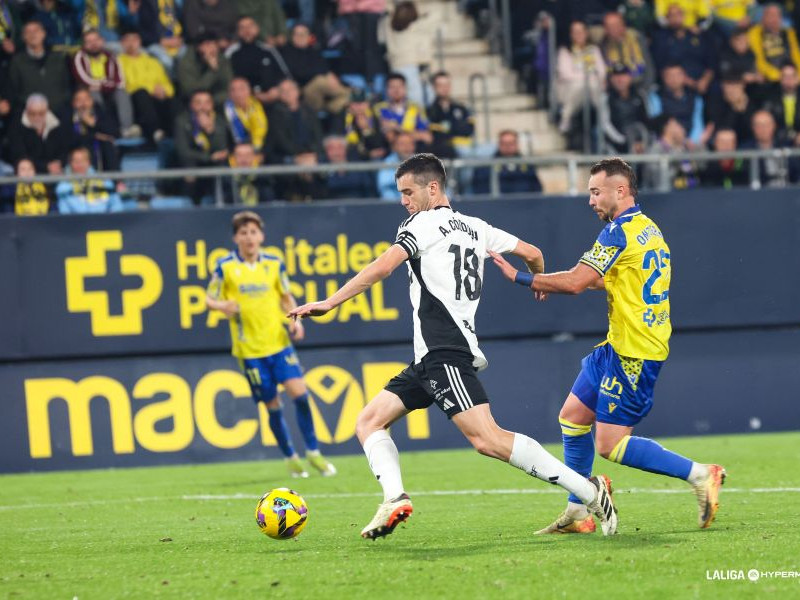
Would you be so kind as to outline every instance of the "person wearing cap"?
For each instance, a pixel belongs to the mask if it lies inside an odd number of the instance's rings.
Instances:
[[[199,36],[196,47],[187,51],[177,64],[177,79],[183,103],[187,103],[196,90],[206,90],[211,93],[216,107],[221,108],[226,100],[230,83],[233,78],[233,71],[229,60],[220,53],[220,48],[215,34],[208,32]]]

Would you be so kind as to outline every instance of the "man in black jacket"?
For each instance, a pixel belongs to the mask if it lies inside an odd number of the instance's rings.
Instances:
[[[444,158],[455,158],[461,149],[466,151],[472,144],[475,127],[475,121],[474,117],[466,106],[452,100],[451,95],[451,79],[449,73],[440,70],[432,76],[432,83],[435,94],[435,100],[427,109],[428,118],[433,136],[432,153]]]
[[[69,147],[68,131],[49,108],[47,98],[41,94],[31,94],[25,104],[25,111],[12,123],[7,140],[7,156],[13,165],[23,158],[28,158],[33,162],[38,173],[47,174],[62,174]]]
[[[278,86],[282,80],[289,78],[290,74],[282,57],[273,47],[259,41],[260,31],[256,21],[248,16],[241,16],[237,24],[237,36],[239,41],[228,47],[225,55],[231,62],[234,75],[248,80],[253,90],[254,95],[265,105],[270,105],[276,102],[279,98]]]

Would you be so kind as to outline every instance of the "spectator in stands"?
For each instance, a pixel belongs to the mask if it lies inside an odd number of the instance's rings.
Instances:
[[[733,75],[728,75],[722,82],[722,97],[717,101],[710,104],[707,121],[712,122],[717,129],[729,129],[735,131],[738,141],[747,142],[751,140],[751,125],[752,117],[757,108],[756,103],[748,96],[743,80]]]
[[[391,145],[398,132],[403,131],[411,133],[417,145],[418,149],[422,150],[434,140],[423,107],[407,99],[405,77],[398,73],[391,73],[387,79],[386,86],[386,101],[377,103],[374,108],[380,120],[381,130]]]
[[[780,67],[788,61],[800,69],[800,50],[796,33],[791,27],[783,27],[781,7],[777,4],[768,4],[763,10],[761,23],[751,28],[748,35],[751,49],[755,55],[758,69],[767,81],[776,82],[780,80]]]
[[[306,24],[298,23],[292,28],[290,42],[280,49],[280,53],[288,69],[291,76],[298,84],[302,90],[303,102],[316,111],[325,110],[329,113],[337,115],[346,109],[349,102],[350,92],[330,69],[327,62],[318,48],[314,47],[310,30]]]
[[[473,194],[491,194],[491,172],[493,168],[496,172],[499,182],[500,193],[506,194],[511,193],[540,193],[543,189],[535,167],[531,165],[504,164],[493,167],[484,167],[476,168],[473,175]],[[508,129],[500,132],[498,138],[498,146],[493,158],[518,158],[522,156],[519,147],[519,135],[516,131]]]
[[[182,100],[186,103],[198,89],[207,91],[211,94],[216,107],[221,108],[227,98],[229,85],[233,77],[233,73],[230,61],[220,54],[220,48],[214,33],[208,32],[199,37],[195,48],[187,50],[186,54],[177,62],[177,80]]]
[[[58,201],[58,211],[63,214],[80,214],[117,212],[122,210],[122,201],[112,181],[107,179],[93,178],[92,179],[63,181],[56,186],[56,194]],[[67,172],[71,174],[86,175],[94,174],[95,170],[91,166],[89,149],[82,147],[72,149],[69,156],[69,167]]]
[[[739,29],[732,33],[727,44],[720,52],[719,71],[722,78],[731,75],[740,75],[746,85],[760,84],[765,81],[764,77],[757,68],[755,55],[750,48],[747,29]]]
[[[670,189],[677,190],[694,188],[699,185],[698,166],[691,158],[692,149],[687,142],[686,131],[677,118],[665,114],[657,117],[655,129],[659,137],[647,151],[652,154],[667,155],[675,155],[683,158],[670,162],[667,178]],[[662,174],[660,165],[656,163],[649,163],[645,166],[644,175],[645,187],[652,189],[660,188]]]
[[[380,47],[378,37],[378,26],[380,18],[387,11],[386,0],[338,0],[338,13],[347,21],[350,45],[344,62],[352,72],[363,75],[369,84],[373,82],[377,74],[383,72],[383,53]]]
[[[119,27],[126,28],[135,26],[141,7],[141,2],[126,0],[70,0],[78,13],[81,31],[86,31],[90,29],[97,30],[108,45],[116,52],[118,48],[119,32]]]
[[[655,79],[655,69],[648,45],[642,33],[627,28],[622,15],[617,12],[609,12],[603,18],[604,34],[601,44],[602,53],[607,65],[623,64],[632,76],[633,84],[648,92]]]
[[[81,30],[81,24],[79,16],[74,7],[68,2],[60,0],[39,0],[38,9],[33,15],[33,19],[41,23],[45,30],[48,43],[55,48],[67,50],[80,44]]]
[[[174,126],[175,146],[179,167],[198,167],[217,166],[225,164],[228,158],[228,134],[225,120],[216,113],[210,91],[198,90],[192,94],[188,111],[178,117]],[[187,192],[197,204],[213,191],[213,180],[207,179],[189,180],[187,182]]]
[[[274,192],[268,178],[252,174],[244,174],[238,173],[231,178],[233,203],[249,206],[254,206],[261,202],[269,201],[274,199]],[[260,166],[261,156],[250,143],[237,143],[230,158],[230,165],[233,170]]]
[[[222,49],[227,48],[233,40],[236,28],[237,16],[237,8],[234,0],[184,0],[183,7],[184,22],[186,29],[186,38],[189,43],[199,43],[210,34],[216,40]]]
[[[344,171],[327,172],[324,177],[325,187],[324,199],[345,199],[374,198],[376,194],[375,176],[373,172],[357,171]],[[325,163],[333,165],[338,164],[344,164],[349,161],[347,140],[342,136],[329,136],[323,139],[323,145],[325,153]]]
[[[262,105],[252,94],[250,86],[246,79],[238,77],[233,79],[229,87],[229,97],[224,106],[224,111],[234,144],[250,144],[256,152],[262,152],[268,126],[267,118]]]
[[[18,216],[38,216],[48,214],[51,210],[51,203],[50,194],[45,184],[40,182],[32,182],[27,179],[36,175],[35,165],[30,159],[22,158],[17,163],[16,174],[21,180],[15,185],[14,200],[14,214]]]
[[[570,26],[570,45],[559,48],[557,58],[557,85],[558,97],[561,108],[560,131],[565,134],[571,129],[572,119],[586,97],[593,102],[602,96],[606,79],[606,65],[598,47],[589,43],[587,27],[583,22],[573,21]]]
[[[667,13],[667,28],[658,30],[654,33],[652,51],[656,67],[662,71],[666,66],[676,64],[681,65],[686,73],[685,86],[701,95],[705,95],[709,89],[714,78],[714,69],[716,68],[717,56],[713,45],[705,32],[691,30],[687,27],[684,10],[677,4],[673,3],[669,5]]]
[[[315,164],[317,156],[322,153],[322,132],[319,119],[314,111],[301,103],[299,88],[296,82],[287,78],[279,85],[280,99],[270,110],[268,115],[270,126],[264,151],[268,163],[294,162],[296,164]]]
[[[704,145],[711,133],[710,126],[705,126],[703,121],[704,105],[702,98],[693,90],[687,89],[685,72],[682,66],[678,64],[666,66],[661,72],[662,83],[656,93],[650,95],[652,116],[662,115],[676,119],[693,144],[698,145]]]
[[[782,158],[775,156],[770,156],[759,159],[759,166],[760,186],[765,187],[781,187],[786,185],[787,181],[796,182],[800,173],[797,159],[789,159],[786,166]],[[775,120],[771,113],[766,110],[760,110],[754,113],[752,121],[752,128],[754,141],[748,144],[742,144],[742,149],[770,150],[786,146],[777,137],[777,128]]]
[[[123,52],[118,58],[124,74],[126,90],[130,95],[134,109],[135,120],[142,128],[146,137],[156,143],[160,142],[165,136],[171,133],[174,116],[173,99],[175,92],[173,85],[163,66],[159,61],[142,50],[141,36],[137,30],[128,30],[123,32],[121,39]]]
[[[280,54],[271,46],[259,41],[260,34],[259,27],[254,18],[247,16],[243,16],[238,19],[237,30],[238,41],[230,46],[226,51],[226,57],[230,60],[235,76],[246,78],[250,84],[256,98],[266,106],[271,105],[279,99],[280,92],[278,86],[282,80],[291,76]]]
[[[745,186],[749,184],[749,170],[747,162],[742,159],[726,158],[708,162],[702,172],[702,185],[708,187],[721,187],[727,189],[734,187]],[[721,128],[716,131],[714,138],[714,151],[719,152],[734,152],[737,148],[737,136],[735,130]]]
[[[345,118],[345,134],[349,148],[355,152],[361,160],[376,160],[384,158],[388,152],[388,142],[382,132],[378,118],[367,100],[365,91],[357,88],[352,91],[350,103]]]
[[[179,9],[179,0],[139,0],[138,20],[137,25],[141,34],[143,45],[147,48],[147,52],[158,59],[172,77],[176,60],[180,58],[186,51],[183,38],[183,27],[180,20]]]
[[[433,74],[432,81],[435,94],[435,99],[429,108],[427,112],[433,137],[432,152],[443,158],[454,158],[460,154],[466,154],[472,146],[475,129],[475,119],[467,107],[453,100],[451,96],[452,82],[449,74],[443,70]]]
[[[23,158],[29,158],[34,164],[38,173],[57,174],[62,173],[69,142],[68,132],[49,108],[47,98],[40,94],[32,94],[26,101],[24,110],[19,119],[12,123],[7,141],[8,148],[7,155],[13,165]]]
[[[253,20],[260,31],[258,38],[273,46],[283,46],[286,42],[286,27],[287,19],[279,0],[236,0],[240,20],[245,15]]]
[[[391,17],[388,21],[385,31],[388,64],[392,72],[401,73],[405,77],[408,99],[422,106],[427,105],[432,99],[428,93],[421,74],[433,61],[432,43],[435,33],[436,22],[426,15],[419,15],[415,2],[404,0],[396,3]]]
[[[610,144],[617,152],[643,152],[647,143],[647,126],[648,122],[647,105],[647,99],[641,90],[633,86],[633,78],[629,68],[622,64],[615,64],[611,66],[610,85],[608,101],[610,118],[614,128],[625,136],[625,142],[618,144],[612,140],[608,140]]]
[[[711,23],[711,3],[706,0],[655,0],[655,18],[662,27],[671,27],[670,12],[674,6],[679,8],[683,14],[683,23],[685,27],[696,32],[703,29],[707,29]]]
[[[71,62],[74,79],[80,85],[88,88],[96,103],[100,105],[105,109],[114,109],[120,126],[122,137],[137,137],[141,135],[141,128],[134,124],[132,103],[129,95],[125,88],[122,73],[117,58],[104,47],[104,41],[97,30],[87,30],[83,35],[83,46],[75,55]]]
[[[115,123],[103,110],[100,106],[96,105],[90,92],[85,88],[80,88],[73,94],[72,105],[72,110],[65,115],[63,122],[70,132],[69,147],[85,147],[90,153],[90,162],[97,171],[117,171],[120,165],[118,153],[114,142],[119,133]]]
[[[405,160],[414,154],[415,150],[415,142],[413,134],[407,131],[400,131],[395,135],[392,147],[393,152],[384,158],[383,162],[394,165]],[[395,167],[393,166],[377,172],[377,184],[379,197],[383,200],[387,200],[396,201],[400,199],[400,192],[398,191],[396,181],[394,175],[395,171]]]
[[[25,48],[14,56],[10,63],[8,74],[11,104],[18,107],[23,106],[30,95],[36,93],[43,94],[55,112],[68,107],[72,86],[72,80],[65,55],[51,49],[45,45],[45,29],[39,21],[29,21],[23,26],[22,34]]]
[[[593,44],[589,44],[587,27],[582,21],[573,21],[570,26],[571,46],[559,48],[557,62],[557,84],[559,101],[561,105],[561,113],[559,129],[564,134],[568,134],[573,128],[573,118],[585,101],[591,102],[597,112],[601,128],[608,136],[620,143],[624,143],[624,136],[614,129],[610,122],[605,91],[606,83],[606,66],[599,48]]]
[[[800,103],[800,81],[797,68],[792,63],[787,63],[781,69],[780,85],[774,90],[765,106],[773,115],[776,121],[780,140],[789,145],[800,146]]]

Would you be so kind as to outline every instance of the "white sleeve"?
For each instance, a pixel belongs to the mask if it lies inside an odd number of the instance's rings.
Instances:
[[[429,226],[424,223],[426,217],[418,212],[399,226],[397,237],[394,243],[400,246],[407,252],[409,259],[418,257],[427,250],[436,239],[434,234],[439,234],[438,230],[434,230]]]
[[[491,226],[487,224],[487,241],[486,245],[487,249],[502,254],[514,250],[519,240],[516,236],[510,234],[505,231]]]

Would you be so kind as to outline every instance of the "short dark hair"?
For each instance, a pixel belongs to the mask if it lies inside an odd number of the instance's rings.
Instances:
[[[81,145],[77,145],[70,149],[68,156],[68,161],[71,161],[74,155],[80,153],[85,153],[91,160],[91,153],[88,147]]]
[[[232,224],[233,233],[236,234],[240,228],[249,223],[254,223],[263,233],[264,223],[261,217],[256,213],[252,211],[241,211],[233,215]]]
[[[443,190],[445,188],[446,180],[446,170],[441,160],[433,154],[429,153],[420,153],[413,155],[401,163],[395,172],[395,179],[396,181],[406,174],[412,174],[415,182],[419,185],[424,186],[432,181],[436,181]]]
[[[603,172],[608,176],[612,176],[619,175],[626,178],[628,182],[630,194],[635,197],[638,195],[637,180],[635,172],[632,166],[617,156],[609,159],[604,159],[594,164],[589,171],[591,175]]]
[[[450,78],[451,77],[450,73],[444,70],[439,70],[431,75],[430,80],[432,84],[436,82],[436,80],[442,77]]]
[[[387,77],[386,82],[387,86],[390,81],[395,80],[401,80],[405,85],[407,81],[405,76],[402,74],[398,72],[391,72]]]

